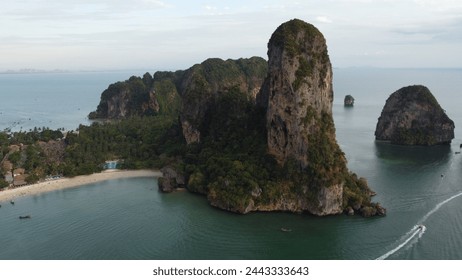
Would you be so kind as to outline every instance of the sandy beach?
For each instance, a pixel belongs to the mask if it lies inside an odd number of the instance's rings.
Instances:
[[[42,182],[26,186],[0,191],[0,201],[7,201],[14,200],[16,197],[32,195],[62,189],[81,186],[88,184],[112,179],[142,177],[160,177],[162,172],[153,170],[115,170],[113,171],[106,171],[101,173],[97,173],[89,175],[78,176],[71,178],[64,178]]]

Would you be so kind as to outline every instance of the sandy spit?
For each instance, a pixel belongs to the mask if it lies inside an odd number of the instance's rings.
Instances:
[[[45,181],[39,183],[2,191],[0,191],[0,201],[10,201],[17,197],[33,195],[46,192],[85,185],[88,184],[113,179],[143,177],[159,177],[162,175],[160,171],[154,170],[118,170],[114,171],[106,171],[101,173],[97,173],[89,175],[78,176],[71,178],[63,178],[55,180]]]

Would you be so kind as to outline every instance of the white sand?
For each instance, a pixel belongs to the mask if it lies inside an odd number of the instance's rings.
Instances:
[[[63,178],[55,180],[46,181],[26,186],[0,191],[0,201],[10,201],[17,197],[32,195],[62,189],[69,188],[112,179],[142,177],[159,177],[162,175],[160,171],[148,170],[118,170],[114,171],[107,171],[90,175],[86,175],[69,178]]]

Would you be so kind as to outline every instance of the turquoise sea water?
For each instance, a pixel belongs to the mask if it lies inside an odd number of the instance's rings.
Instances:
[[[462,96],[459,91],[462,86],[462,70],[394,70],[372,69],[334,69],[334,118],[337,131],[337,139],[348,160],[349,169],[366,178],[377,196],[373,198],[387,208],[389,214],[383,218],[348,217],[343,215],[319,218],[304,214],[276,213],[254,213],[246,215],[233,214],[210,207],[204,197],[185,192],[162,194],[158,192],[156,178],[121,179],[17,199],[15,205],[3,202],[0,211],[0,259],[374,259],[378,258],[397,259],[462,259],[462,155],[456,154],[462,141],[458,126],[462,124]],[[394,91],[411,84],[424,84],[430,89],[456,125],[456,136],[451,146],[425,147],[394,146],[373,141],[376,122],[387,97]],[[344,108],[342,102],[346,94],[352,94],[356,100],[354,108]],[[31,214],[32,219],[19,221],[18,216]],[[96,92],[95,104],[86,110],[93,110],[101,92]],[[291,232],[283,232],[280,228],[289,228]]]

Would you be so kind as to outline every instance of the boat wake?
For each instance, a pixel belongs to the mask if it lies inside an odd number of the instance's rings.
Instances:
[[[460,196],[462,196],[462,192],[460,192],[439,203],[430,211],[419,221],[418,225],[415,226],[401,238],[402,242],[396,247],[378,258],[376,260],[383,260],[394,254],[413,240],[416,241],[422,237],[426,230],[426,228],[423,224],[430,216],[436,212],[443,206],[448,203],[452,200]]]
[[[376,260],[382,260],[386,259],[407,245],[413,245],[422,237],[426,230],[426,228],[423,224],[430,216],[436,212],[443,206],[459,196],[462,196],[462,191],[456,194],[439,203],[419,220],[417,225],[416,225],[400,239],[401,243],[394,248],[378,258]],[[453,165],[455,160],[452,160],[448,169],[448,170],[452,170]],[[444,175],[441,175],[441,180],[439,186],[443,184],[445,177]],[[413,244],[409,242],[414,241]]]
[[[430,211],[420,220],[420,223],[422,223],[426,221],[429,217],[437,211],[444,205],[454,199],[462,195],[462,192],[458,192],[460,193],[454,195],[443,201],[439,203]]]
[[[426,227],[423,225],[415,225],[410,231],[406,233],[402,239],[404,239],[405,240],[396,247],[378,258],[375,260],[382,260],[386,259],[414,240],[416,241],[422,237],[426,230]]]

